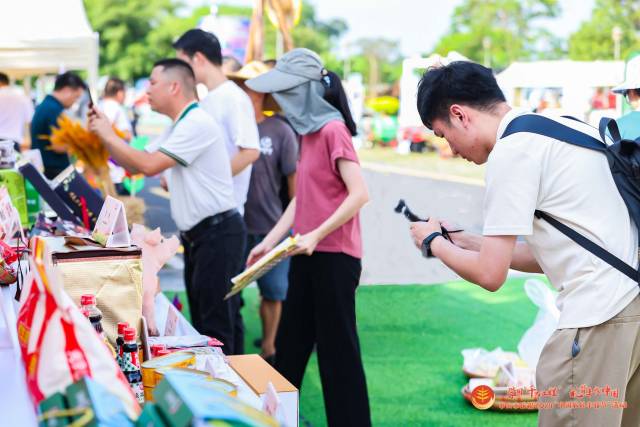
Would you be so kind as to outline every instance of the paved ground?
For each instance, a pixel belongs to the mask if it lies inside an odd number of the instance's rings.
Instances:
[[[400,198],[404,198],[414,212],[423,216],[434,215],[439,218],[452,220],[471,230],[479,231],[481,227],[483,187],[428,178],[368,170],[364,174],[370,190],[371,202],[361,211],[364,251],[362,284],[423,284],[438,283],[455,279],[457,276],[437,260],[427,260],[421,257],[420,253],[412,244],[408,231],[408,223],[404,217],[395,213],[393,209]],[[149,179],[141,195],[147,204],[146,219],[147,225],[151,227],[160,226],[165,235],[177,232],[176,227],[170,216],[168,198],[159,187],[158,179]],[[181,255],[172,261],[170,268],[163,269],[161,281],[164,290],[182,290],[182,264]]]
[[[454,279],[458,277],[438,260],[428,260],[423,258],[410,239],[407,219],[393,211],[399,199],[404,199],[414,213],[423,216],[432,216],[453,221],[465,228],[477,231],[481,230],[483,187],[419,177],[365,170],[365,178],[369,187],[371,201],[361,212],[364,252],[362,282],[368,284],[407,284],[418,283],[422,284],[437,283]]]

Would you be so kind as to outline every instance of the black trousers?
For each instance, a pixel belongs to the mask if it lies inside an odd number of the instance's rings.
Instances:
[[[232,287],[231,279],[244,269],[244,256],[246,241],[246,229],[243,219],[238,213],[217,224],[207,228],[191,241],[183,233],[181,237],[184,248],[184,278],[193,326],[202,334],[216,338],[223,342],[224,354],[244,354],[244,327],[240,312],[241,298],[239,294],[225,301],[224,297]]]
[[[313,346],[317,344],[317,353],[328,426],[371,426],[370,413],[365,375],[362,363],[356,324],[355,303],[355,292],[359,282],[361,271],[361,260],[342,253],[327,253],[317,252],[310,256],[300,255],[292,258],[289,275],[289,286],[276,339],[276,369],[299,389]]]

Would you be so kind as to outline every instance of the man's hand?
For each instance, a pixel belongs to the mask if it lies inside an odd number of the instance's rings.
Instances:
[[[89,113],[89,130],[98,136],[103,142],[111,139],[117,136],[112,126],[112,125],[102,111],[98,110],[94,105]]]
[[[414,222],[410,223],[410,230],[415,246],[420,250],[423,240],[431,234],[435,232],[442,232],[441,224],[439,220],[433,217],[432,217],[426,222]]]

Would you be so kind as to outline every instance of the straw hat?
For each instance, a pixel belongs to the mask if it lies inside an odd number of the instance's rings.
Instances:
[[[243,66],[238,72],[228,73],[227,77],[241,86],[248,80],[259,76],[268,72],[270,68],[260,61],[253,61]],[[263,111],[280,111],[280,108],[271,94],[265,94],[263,105]]]

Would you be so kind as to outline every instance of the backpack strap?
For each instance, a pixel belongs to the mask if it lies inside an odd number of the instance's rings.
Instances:
[[[604,142],[607,129],[615,143],[620,140],[620,134],[615,120],[602,118],[600,122],[599,130],[602,140],[597,139],[588,134],[579,131],[542,115],[526,114],[514,118],[506,128],[501,138],[517,133],[526,132],[545,136],[577,146],[602,152],[608,156],[608,145]],[[583,248],[604,261],[634,281],[640,284],[640,272],[619,258],[574,230],[544,212],[537,210],[533,213],[536,218],[544,220]],[[580,121],[573,117],[566,117],[570,120]]]
[[[597,151],[606,152],[607,146],[604,142],[595,138],[588,134],[579,131],[542,115],[530,114],[524,114],[513,119],[507,126],[501,138],[517,133],[532,133],[556,139],[570,144]],[[578,119],[571,118],[573,121]]]
[[[555,228],[569,238],[582,247],[607,263],[631,279],[636,282],[640,282],[640,272],[619,258],[574,230],[542,211],[536,210],[534,214],[536,218],[543,219],[549,223]]]
[[[604,142],[607,129],[609,132],[609,134],[614,143],[620,142],[622,138],[621,137],[618,126],[616,120],[610,118],[602,117],[599,123],[599,132],[602,139]]]

